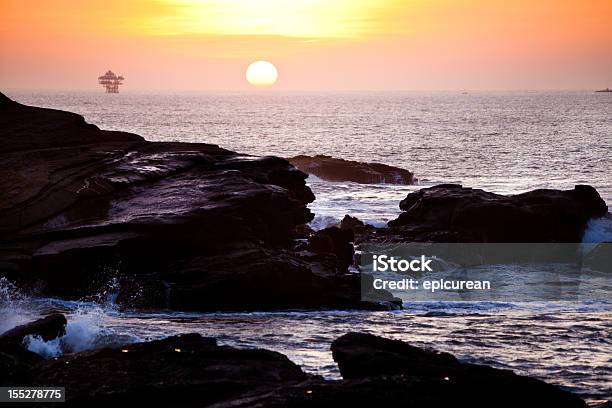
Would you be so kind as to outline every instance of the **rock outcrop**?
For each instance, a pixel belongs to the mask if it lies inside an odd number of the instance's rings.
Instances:
[[[43,341],[48,341],[64,335],[67,322],[65,316],[59,313],[54,313],[43,318],[30,323],[18,326],[4,333],[0,334],[0,343],[9,342],[21,343],[26,336],[35,336],[40,337]]]
[[[43,318],[14,328],[4,333],[0,334],[0,384],[5,385],[21,385],[32,381],[31,370],[33,366],[45,360],[41,356],[26,349],[24,339],[28,336],[37,336],[46,341],[52,340],[65,334],[66,318],[61,314],[56,313]]]
[[[106,348],[88,351],[51,360],[38,365],[33,373],[33,383],[43,386],[66,386],[68,401],[70,406],[108,406],[113,404],[141,406],[209,406],[215,403],[233,400],[254,389],[262,392],[304,381],[309,377],[284,355],[271,351],[259,349],[240,349],[217,345],[215,339],[202,337],[198,334],[187,334],[149,342],[129,345],[118,348]]]
[[[398,218],[389,222],[389,228],[377,230],[369,236],[400,241],[467,242],[535,242],[539,243],[552,242],[581,242],[587,224],[590,219],[606,215],[608,210],[606,204],[593,187],[586,185],[578,185],[572,190],[563,190],[541,189],[515,195],[505,196],[484,191],[480,189],[465,188],[460,185],[445,184],[419,190],[409,194],[400,204],[401,213]]]
[[[7,358],[19,362],[7,378],[6,371],[0,371],[0,378],[5,385],[66,387],[66,406],[106,406],[117,404],[187,407],[335,407],[339,406],[366,407],[378,404],[420,407],[445,406],[508,407],[525,406],[586,407],[585,403],[577,396],[541,381],[486,366],[459,362],[453,355],[419,349],[400,341],[390,340],[366,334],[350,333],[334,341],[331,348],[344,379],[331,381],[307,374],[282,354],[262,349],[242,349],[218,345],[215,339],[195,334],[186,334],[148,342],[90,350],[45,360],[24,349],[21,351],[37,357],[27,361],[14,350],[7,350],[0,345],[0,368],[5,368]]]
[[[342,220],[341,221],[340,228],[344,230],[350,230],[354,232],[363,230],[365,227],[365,223],[357,218],[346,214]]]
[[[371,163],[346,160],[323,155],[310,156],[300,155],[287,159],[297,168],[306,173],[314,175],[324,180],[341,182],[348,181],[364,184],[393,184],[408,185],[413,184],[417,181],[413,174],[407,170],[379,163]]]
[[[342,271],[330,270],[301,256],[294,248],[295,229],[313,218],[307,206],[315,197],[305,183],[306,175],[281,158],[244,156],[209,144],[161,143],[148,142],[133,134],[100,130],[73,113],[21,105],[3,96],[0,101],[0,275],[40,294],[70,298],[93,296],[113,281],[120,285],[119,301],[129,306],[199,310],[241,310],[314,307],[357,308],[362,306],[358,280]]]
[[[354,234],[351,230],[334,227],[328,227],[312,234],[308,241],[308,250],[317,253],[325,253],[334,254],[340,263],[339,268],[346,269],[353,263],[354,249],[353,243],[354,239]]]
[[[487,366],[460,362],[451,354],[420,349],[401,341],[387,339],[368,334],[358,333],[349,333],[335,340],[331,347],[334,359],[337,363],[344,379],[367,381],[384,378],[391,384],[405,387],[404,394],[399,396],[400,400],[413,406],[447,406],[451,405],[487,407],[492,405],[509,407],[530,406],[585,407],[584,401],[570,393],[539,380],[515,374],[511,371],[497,369]]]

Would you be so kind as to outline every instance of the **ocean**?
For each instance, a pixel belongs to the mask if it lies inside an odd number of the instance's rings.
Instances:
[[[405,168],[415,173],[419,185],[407,186],[331,183],[313,177],[307,180],[318,199],[310,206],[316,217],[311,226],[318,229],[336,222],[348,213],[374,225],[382,225],[399,214],[399,202],[410,191],[440,183],[457,183],[508,195],[538,188],[572,188],[576,184],[591,184],[612,207],[612,94],[574,91],[570,92],[440,92],[348,93],[186,93],[182,94],[73,92],[7,92],[8,96],[22,103],[77,112],[101,128],[134,132],[154,141],[206,142],[243,153],[289,157],[298,154],[323,154],[347,159],[379,162]],[[121,341],[136,341],[193,331],[218,338],[224,344],[269,348],[286,354],[306,370],[330,378],[340,377],[329,350],[331,340],[348,331],[359,330],[405,340],[415,345],[452,352],[464,360],[489,364],[547,380],[582,395],[591,402],[612,398],[612,302],[606,300],[533,303],[509,302],[407,302],[402,312],[359,312],[331,311],[256,313],[182,313],[162,311],[151,313],[120,311],[114,306],[112,284],[100,303],[26,298],[7,282],[0,281],[0,332],[52,309],[64,310],[69,316],[68,334],[63,341],[75,350]],[[603,221],[591,224],[584,241],[612,241],[612,223]],[[31,348],[50,355],[58,352],[59,344],[31,344]]]

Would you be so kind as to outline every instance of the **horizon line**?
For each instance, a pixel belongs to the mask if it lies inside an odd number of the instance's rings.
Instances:
[[[336,93],[377,93],[430,92],[583,92],[594,91],[606,89],[606,86],[597,88],[454,88],[420,89],[374,89],[339,89],[335,90],[313,89],[195,89],[191,90],[185,89],[176,89],[160,88],[156,89],[144,88],[124,89],[118,92],[127,94],[132,93],[247,93],[264,95],[274,93],[323,93],[327,94]],[[0,92],[4,93],[9,92],[87,92],[105,94],[105,92],[96,88],[26,88],[0,87]]]

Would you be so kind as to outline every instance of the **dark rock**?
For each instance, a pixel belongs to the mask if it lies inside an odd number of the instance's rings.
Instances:
[[[246,296],[244,302],[236,295],[255,281],[269,297],[264,303],[266,308],[274,308],[274,296],[280,295],[278,307],[369,307],[359,300],[359,283],[353,278],[339,275],[332,262],[310,262],[294,250],[295,231],[314,217],[306,205],[315,198],[305,182],[306,174],[294,168],[284,158],[241,155],[209,144],[153,143],[129,133],[103,131],[72,113],[21,105],[4,97],[0,103],[0,234],[0,275],[40,295],[76,299],[95,297],[114,280],[121,284],[119,300],[122,304],[138,307],[170,307],[194,310],[259,309],[256,295]],[[303,295],[290,298],[280,296],[283,292]]]
[[[67,321],[64,315],[57,313],[55,313],[30,323],[18,326],[0,335],[0,343],[9,341],[19,343],[23,341],[24,337],[31,335],[41,337],[44,341],[48,341],[64,335]]]
[[[585,185],[578,185],[572,190],[563,191],[559,190],[541,189],[515,195],[506,196],[487,192],[482,190],[447,184],[423,189],[409,194],[399,205],[403,211],[397,219],[389,222],[390,229],[377,231],[379,235],[403,241],[464,242],[580,242],[588,221],[593,218],[604,216],[607,212],[607,206],[593,187]]]
[[[396,404],[415,407],[456,406],[490,407],[492,401],[499,407],[533,406],[586,407],[580,398],[541,381],[516,375],[510,371],[472,364],[461,363],[450,354],[422,350],[401,342],[358,333],[349,333],[333,342],[332,351],[345,379],[337,381],[327,381],[319,377],[306,374],[282,354],[262,349],[240,349],[218,345],[214,339],[194,334],[187,334],[149,342],[87,351],[48,360],[37,360],[20,374],[19,385],[36,386],[66,386],[66,406],[106,406],[110,404],[190,407],[201,406],[224,407],[368,407],[374,404]],[[4,361],[0,351],[0,365]]]
[[[332,345],[333,358],[338,364],[343,378],[355,380],[380,379],[391,379],[386,386],[402,384],[405,395],[399,401],[409,400],[416,401],[422,406],[439,406],[450,403],[461,406],[491,406],[491,401],[495,401],[495,406],[534,406],[585,407],[586,405],[579,397],[539,380],[514,374],[512,371],[497,369],[487,366],[459,362],[455,357],[449,354],[419,349],[401,341],[386,339],[368,334],[356,333],[349,333],[335,340]]]
[[[328,181],[350,181],[365,184],[374,184],[378,183],[407,185],[415,183],[416,179],[410,171],[403,169],[378,163],[366,163],[335,158],[323,155],[310,156],[300,155],[288,159],[293,165],[302,171]]]
[[[123,285],[117,301],[134,307],[157,308],[169,308],[183,310],[265,310],[302,308],[309,309],[331,308],[338,309],[355,308],[388,310],[400,308],[401,303],[386,291],[375,291],[372,296],[373,303],[361,302],[360,277],[356,274],[346,274],[339,271],[337,258],[332,254],[298,256],[290,251],[274,249],[254,248],[237,249],[219,255],[195,257],[173,264],[160,276],[163,280],[173,278],[169,287],[156,285],[152,282],[146,285]]]
[[[214,407],[341,407],[345,406],[358,408],[385,405],[423,408],[457,406],[484,407],[550,406],[561,407],[586,407],[585,403],[576,396],[540,381],[516,375],[509,371],[499,370],[484,366],[460,364],[452,355],[424,351],[402,343],[375,337],[367,338],[362,335],[350,334],[339,339],[333,344],[350,354],[344,357],[353,360],[366,359],[357,363],[365,376],[337,381],[325,381],[314,378],[264,391],[255,389],[236,398],[219,403]],[[406,364],[404,371],[396,370],[402,362]],[[399,359],[400,364],[394,363],[393,359]],[[387,373],[383,366],[393,373]],[[349,338],[354,343],[349,345]]]
[[[372,335],[360,333],[348,333],[335,340],[332,344],[331,348],[334,359],[338,364],[343,379],[355,379],[373,376],[403,374],[420,377],[436,377],[443,378],[460,365],[457,359],[450,354],[424,350],[410,345],[402,341],[386,339]]]
[[[34,365],[45,360],[41,356],[28,350],[21,344],[11,341],[0,341],[0,385],[5,386],[11,385],[22,386],[31,382],[31,370]]]
[[[57,338],[65,334],[66,318],[61,314],[53,314],[46,317],[24,325],[18,326],[0,335],[0,384],[5,385],[22,385],[30,378],[28,373],[34,365],[42,361],[42,357],[26,349],[24,343],[25,336],[38,336],[47,341]]]
[[[231,401],[226,401],[213,407],[252,408],[259,407],[274,408],[288,407],[309,408],[334,408],[338,407],[367,408],[383,404],[391,406],[420,408],[443,407],[476,407],[480,408],[501,407],[506,408],[547,406],[562,407],[575,407],[586,408],[587,406],[581,399],[569,393],[565,393],[561,396],[540,394],[519,394],[523,391],[532,391],[527,389],[505,389],[503,394],[495,394],[486,390],[487,382],[481,386],[475,382],[464,389],[464,385],[449,380],[398,375],[396,376],[372,377],[354,380],[332,381],[309,381],[276,389],[269,392],[253,392]]]
[[[254,389],[262,391],[303,381],[309,378],[300,368],[283,355],[272,351],[257,349],[238,349],[226,346],[217,346],[215,339],[202,337],[197,334],[188,334],[145,343],[134,344],[116,348],[107,348],[88,351],[46,361],[38,365],[33,371],[34,377],[32,382],[40,386],[56,386],[60,384],[66,387],[67,406],[108,406],[114,404],[140,406],[207,406],[216,402],[232,399]]]
[[[308,240],[308,250],[317,253],[331,253],[336,255],[340,263],[340,268],[344,270],[353,263],[354,248],[353,244],[354,238],[354,234],[352,230],[343,229],[333,226],[315,232]]]
[[[366,226],[365,225],[362,221],[355,217],[353,217],[347,214],[348,215],[345,215],[341,222],[340,227],[341,229],[345,230],[349,230],[353,231],[353,232],[362,230]]]

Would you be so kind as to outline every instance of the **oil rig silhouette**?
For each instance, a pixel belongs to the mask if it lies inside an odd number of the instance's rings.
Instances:
[[[118,76],[109,69],[104,75],[98,77],[99,84],[105,87],[106,93],[119,93],[119,85],[122,85],[122,81],[124,80],[124,76]]]

